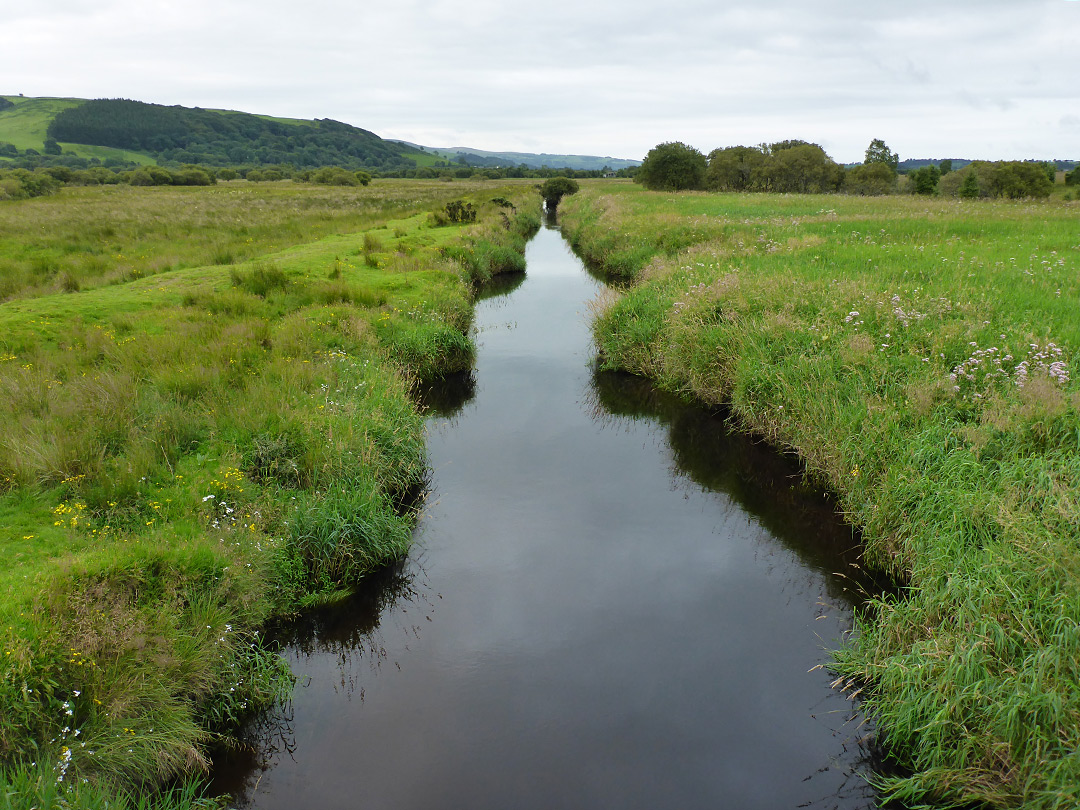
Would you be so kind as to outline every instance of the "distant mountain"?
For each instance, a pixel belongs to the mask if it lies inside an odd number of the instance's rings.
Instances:
[[[576,170],[600,170],[607,168],[615,171],[640,165],[643,161],[602,156],[560,154],[486,151],[469,147],[428,147],[402,141],[401,143],[436,155],[451,162],[465,163],[470,166],[489,167],[511,167],[524,165],[530,168],[568,168]]]

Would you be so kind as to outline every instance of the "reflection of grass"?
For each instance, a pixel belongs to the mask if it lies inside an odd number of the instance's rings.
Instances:
[[[666,387],[730,406],[746,427],[801,455],[811,476],[836,492],[848,517],[864,531],[867,560],[911,584],[909,598],[884,600],[837,664],[847,680],[868,682],[866,706],[915,775],[889,783],[901,795],[1030,807],[1074,806],[1080,781],[1080,695],[1075,688],[1080,672],[1077,528],[1080,524],[1080,389],[1072,366],[1080,343],[1080,280],[1075,207],[1065,203],[973,203],[905,198],[862,199],[830,196],[654,194],[622,184],[593,184],[561,206],[562,228],[589,258],[638,278],[630,290],[601,306],[594,332],[604,364],[648,375]]]
[[[443,248],[467,239],[498,238],[485,224],[428,229],[426,211],[445,194],[440,184],[379,183],[370,192],[325,194],[299,186],[222,199],[220,188],[178,196],[81,189],[70,198],[7,204],[4,237],[17,251],[64,236],[39,235],[43,220],[56,229],[109,228],[131,254],[152,257],[170,249],[191,256],[237,244],[236,219],[246,219],[254,244],[232,264],[183,267],[72,292],[20,297],[0,309],[0,520],[6,565],[0,574],[0,755],[8,763],[46,762],[51,779],[90,778],[108,790],[134,784],[153,785],[202,766],[208,735],[253,706],[273,700],[287,683],[256,635],[268,618],[339,592],[408,547],[413,519],[403,504],[426,477],[422,420],[408,394],[414,379],[470,365],[471,290],[464,267],[443,255]],[[165,239],[175,225],[152,211],[176,213],[204,205],[215,213],[198,237],[203,249]],[[537,221],[535,192],[521,185],[500,190],[515,197],[523,217],[503,238],[513,243]],[[345,228],[362,222],[376,233],[382,259],[376,268],[361,261],[365,233]],[[96,226],[83,210],[96,196],[117,222]],[[290,206],[312,229],[307,242],[286,223]],[[7,780],[29,780],[33,769],[0,775],[0,796]],[[272,212],[263,219],[245,211],[260,198]],[[361,213],[339,218],[330,209],[348,204]]]

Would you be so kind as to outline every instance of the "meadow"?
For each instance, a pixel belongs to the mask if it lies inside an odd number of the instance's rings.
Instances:
[[[204,188],[70,187],[51,197],[0,203],[0,282],[5,300],[0,306],[0,536],[5,559],[0,583],[0,806],[190,806],[197,798],[190,781],[168,795],[156,789],[205,772],[210,745],[227,745],[238,718],[287,694],[292,680],[265,639],[268,625],[305,607],[341,598],[362,576],[406,553],[427,473],[422,417],[411,394],[417,381],[470,366],[472,302],[477,283],[499,272],[522,270],[525,239],[539,226],[539,197],[530,184],[381,181],[363,189],[237,181]],[[453,222],[447,211],[474,210],[474,221]]]
[[[1080,239],[1076,227],[1080,206],[1068,201],[1019,202],[823,195],[660,193],[617,182],[591,183],[559,206],[564,233],[588,261],[624,279],[622,288],[597,302],[594,329],[601,365],[650,377],[663,387],[729,409],[733,423],[802,458],[807,478],[831,491],[864,543],[864,565],[887,572],[902,586],[898,595],[876,597],[859,617],[851,643],[834,656],[838,681],[874,720],[883,745],[902,765],[901,775],[880,778],[885,795],[935,806],[981,803],[994,807],[1071,808],[1080,805],[1080,397],[1073,363],[1080,340]]]

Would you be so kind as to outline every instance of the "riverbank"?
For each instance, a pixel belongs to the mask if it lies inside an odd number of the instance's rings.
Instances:
[[[624,293],[599,302],[594,331],[603,366],[641,373],[668,389],[729,406],[742,427],[803,458],[808,476],[835,492],[846,517],[864,533],[866,565],[888,572],[907,586],[904,597],[877,599],[850,647],[836,654],[840,683],[864,699],[863,709],[875,717],[887,747],[912,774],[887,780],[885,790],[904,801],[981,802],[1000,807],[1073,807],[1080,801],[1080,693],[1080,551],[1076,543],[1080,513],[1080,385],[1069,375],[1080,335],[1075,204],[1006,203],[825,196],[653,194],[626,183],[597,183],[562,201],[559,218],[570,241],[589,261],[634,281]]]
[[[412,538],[412,499],[427,477],[422,421],[409,393],[415,380],[469,367],[474,353],[469,334],[474,282],[504,270],[521,270],[525,238],[539,226],[539,198],[529,185],[384,182],[367,189],[251,188],[72,190],[54,198],[3,204],[1,238],[26,253],[28,268],[52,266],[68,244],[109,250],[101,270],[64,283],[65,294],[25,280],[12,288],[19,297],[0,305],[0,397],[7,420],[0,430],[0,512],[7,565],[0,576],[0,743],[5,801],[19,806],[54,800],[62,791],[72,806],[92,806],[123,791],[147,789],[205,768],[207,743],[223,741],[238,717],[287,693],[291,678],[260,638],[268,620],[337,596],[368,571],[405,553]],[[200,209],[199,242],[214,247],[217,263],[165,260],[177,250],[170,237]],[[459,199],[472,205],[475,222],[453,223],[445,204]],[[94,211],[107,201],[114,220],[103,224]]]

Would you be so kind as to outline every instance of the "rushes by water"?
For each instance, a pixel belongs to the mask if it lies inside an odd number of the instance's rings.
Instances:
[[[604,365],[635,371],[711,402],[727,402],[745,427],[802,456],[809,474],[836,492],[849,519],[864,531],[867,564],[889,571],[910,587],[903,599],[883,599],[864,617],[855,644],[836,656],[842,684],[859,685],[888,745],[914,773],[888,782],[887,789],[905,800],[982,801],[1001,807],[1074,807],[1080,804],[1080,552],[1080,393],[1074,364],[1080,341],[1080,257],[1074,204],[748,195],[654,194],[610,183],[568,199],[561,210],[564,229],[587,256],[638,280],[622,297],[600,308],[594,331]]]
[[[484,194],[474,200],[481,216],[473,226],[430,227],[429,210],[442,204],[446,184],[377,184],[369,201],[359,191],[354,218],[330,217],[335,229],[364,221],[368,232],[344,231],[265,254],[265,239],[253,260],[173,270],[112,285],[9,301],[0,311],[0,523],[6,560],[0,581],[0,787],[15,796],[65,795],[74,806],[90,806],[134,789],[145,790],[206,767],[206,747],[246,712],[283,696],[290,678],[260,635],[268,620],[334,594],[408,549],[413,521],[406,502],[426,478],[422,420],[409,395],[415,379],[466,367],[472,359],[470,270],[448,255],[452,246],[518,242],[538,222],[536,193],[524,186],[494,189],[517,202],[522,215],[501,225],[502,208]],[[7,236],[25,249],[37,239],[44,208],[31,201],[3,205]],[[215,208],[221,220],[202,223],[227,242],[232,223]],[[160,250],[165,236],[149,224],[145,254]],[[136,194],[127,217],[153,221]],[[296,190],[291,204],[310,213],[305,190]],[[217,198],[192,196],[186,202],[196,207]],[[63,198],[51,215],[65,224]],[[275,204],[288,208],[286,189]]]

